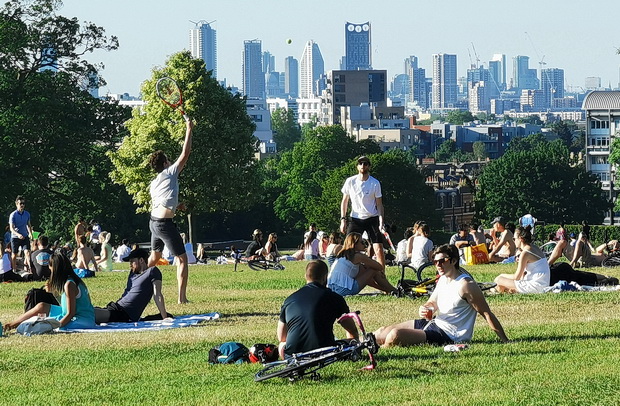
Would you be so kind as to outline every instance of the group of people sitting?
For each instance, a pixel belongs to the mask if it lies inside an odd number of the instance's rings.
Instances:
[[[91,328],[100,323],[117,322],[134,322],[139,320],[152,297],[160,313],[142,319],[157,320],[165,319],[173,316],[166,312],[164,297],[162,293],[162,274],[156,266],[148,267],[149,251],[139,248],[130,252],[124,260],[130,263],[130,271],[124,291],[119,300],[109,303],[104,307],[94,307],[92,303],[90,293],[83,279],[77,275],[69,257],[61,252],[52,253],[49,258],[49,278],[45,286],[46,290],[60,297],[60,305],[41,302],[15,319],[4,324],[4,332],[15,328],[22,322],[32,317],[44,314],[49,317],[56,318],[60,323],[60,329],[72,329]]]

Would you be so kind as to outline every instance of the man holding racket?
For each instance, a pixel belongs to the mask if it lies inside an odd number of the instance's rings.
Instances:
[[[179,190],[178,177],[188,160],[191,149],[193,124],[190,118],[185,115],[186,132],[181,154],[174,163],[170,162],[164,152],[160,150],[153,153],[150,157],[150,165],[158,173],[150,185],[150,192],[152,203],[152,208],[149,226],[151,231],[151,251],[148,261],[148,267],[154,266],[162,256],[163,246],[167,246],[173,256],[177,257],[178,303],[188,303],[186,293],[188,278],[188,261],[182,237],[173,221],[176,209],[179,205],[178,198]]]

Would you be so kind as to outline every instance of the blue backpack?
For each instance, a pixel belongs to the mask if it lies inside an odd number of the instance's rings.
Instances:
[[[212,364],[232,364],[230,363],[240,364],[244,362],[249,362],[249,349],[241,343],[235,342],[225,342],[219,346],[211,349],[209,352],[209,363]]]

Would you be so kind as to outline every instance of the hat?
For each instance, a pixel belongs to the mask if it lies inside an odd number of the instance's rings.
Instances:
[[[506,224],[506,223],[505,219],[501,216],[497,216],[499,217],[494,218],[491,224],[494,225],[492,224],[498,223],[502,225],[502,226]]]
[[[261,234],[262,236],[262,231],[259,229],[255,229],[252,234],[252,236],[255,236]]]
[[[123,261],[128,262],[132,259],[138,258],[142,258],[146,260],[147,260],[149,256],[149,252],[145,249],[141,248],[139,248],[132,250],[129,254],[129,255],[124,258]]]
[[[370,165],[370,161],[368,157],[364,155],[361,156],[357,158],[357,163],[366,162]]]

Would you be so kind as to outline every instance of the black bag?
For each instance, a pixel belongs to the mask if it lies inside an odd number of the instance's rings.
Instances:
[[[42,288],[31,288],[27,293],[25,298],[24,313],[35,307],[38,303],[42,302],[47,303],[54,305],[60,305],[52,293],[46,291]]]

